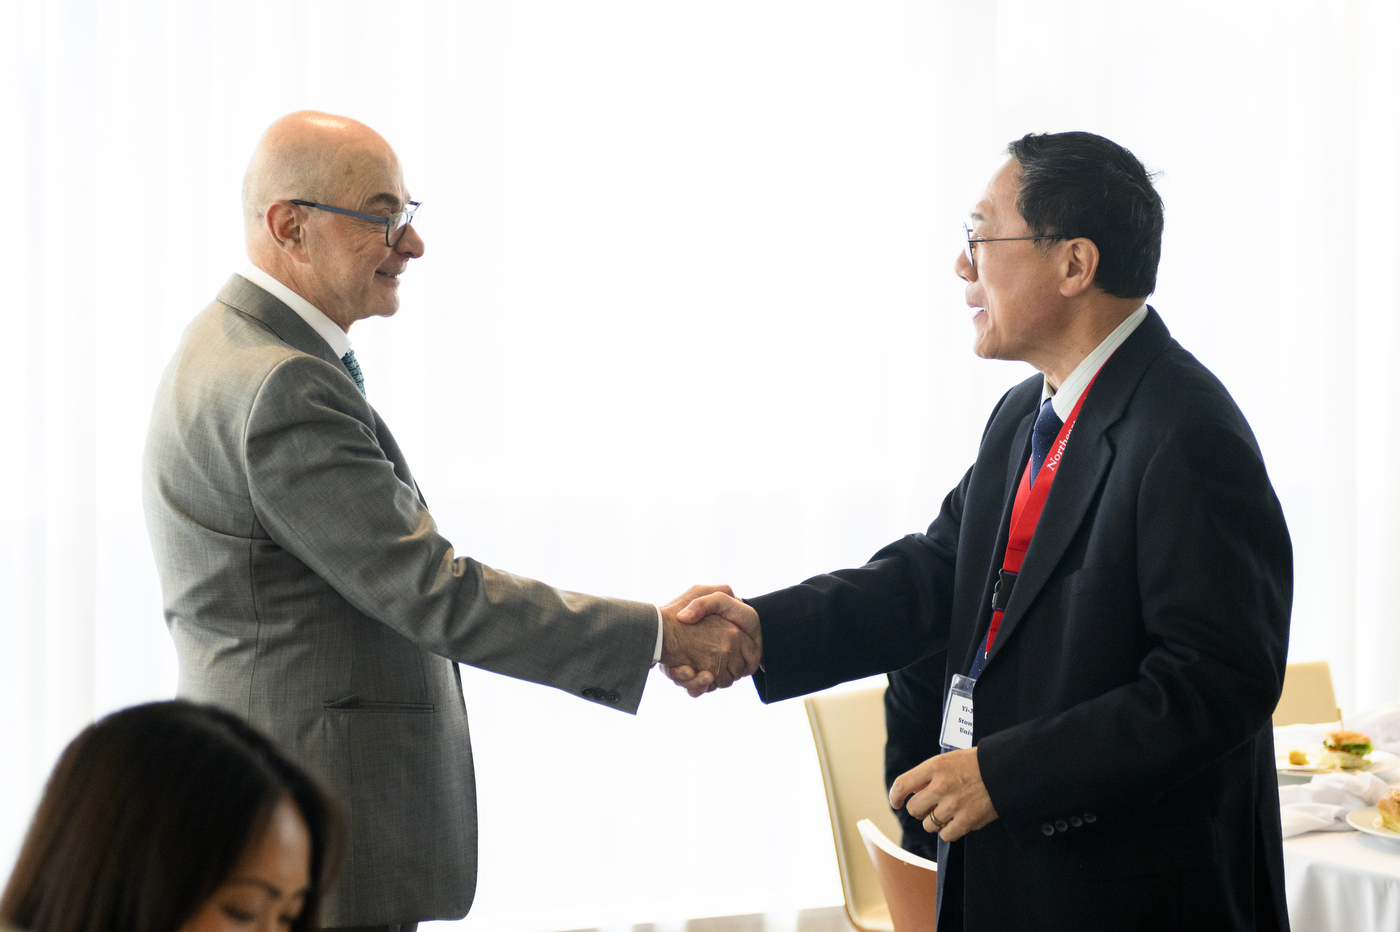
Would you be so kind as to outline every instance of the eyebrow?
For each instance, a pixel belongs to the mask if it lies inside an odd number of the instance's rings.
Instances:
[[[366,206],[383,206],[388,208],[392,211],[398,211],[401,207],[401,201],[396,195],[388,193],[379,193],[370,197],[366,202]]]
[[[970,212],[969,217],[975,221],[980,222],[985,221],[985,216],[979,211],[975,210]]]
[[[246,879],[235,879],[227,882],[227,886],[255,886],[263,889],[275,897],[280,897],[284,894],[280,888],[268,882],[256,879],[250,878]],[[309,886],[292,894],[293,897],[306,897],[309,893]]]

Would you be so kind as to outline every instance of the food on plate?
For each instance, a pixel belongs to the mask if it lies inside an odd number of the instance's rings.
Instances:
[[[1377,805],[1383,827],[1395,831],[1400,831],[1400,791],[1391,790],[1388,795],[1380,800]]]
[[[1309,764],[1309,758],[1307,753],[1298,749],[1292,749],[1288,755],[1288,761],[1290,765],[1301,766],[1305,766]]]
[[[1339,730],[1327,734],[1324,741],[1323,764],[1339,767],[1344,770],[1360,770],[1369,764],[1367,757],[1374,748],[1370,737],[1360,732],[1349,730]]]

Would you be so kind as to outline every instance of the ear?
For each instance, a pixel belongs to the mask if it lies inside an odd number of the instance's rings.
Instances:
[[[1075,297],[1087,291],[1093,283],[1099,259],[1099,252],[1096,245],[1090,240],[1085,238],[1076,238],[1065,242],[1062,258],[1060,294],[1065,297]]]
[[[287,199],[271,201],[264,216],[264,224],[272,239],[280,249],[294,259],[301,262],[307,261],[307,246],[305,240],[305,230],[300,209]]]

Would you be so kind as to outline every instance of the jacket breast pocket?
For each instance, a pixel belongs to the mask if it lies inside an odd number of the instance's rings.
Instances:
[[[435,712],[435,706],[431,703],[398,701],[370,700],[362,699],[358,694],[352,695],[324,703],[324,707],[327,711],[344,712],[412,714],[429,714]]]

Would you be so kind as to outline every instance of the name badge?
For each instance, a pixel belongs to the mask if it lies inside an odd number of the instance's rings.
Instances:
[[[974,723],[973,700],[973,688],[977,680],[955,673],[945,705],[940,744],[944,750],[967,749],[972,748]]]

